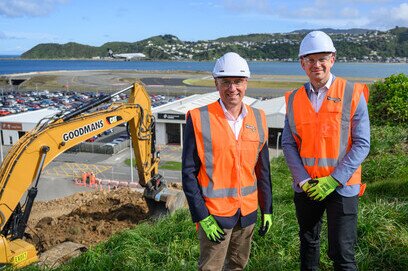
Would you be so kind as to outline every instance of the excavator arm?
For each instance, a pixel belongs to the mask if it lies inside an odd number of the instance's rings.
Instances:
[[[77,111],[60,116],[45,123],[41,123],[34,129],[23,136],[10,150],[0,168],[0,263],[11,263],[17,266],[25,265],[37,260],[27,247],[31,244],[21,244],[25,228],[32,205],[37,192],[36,188],[40,177],[41,171],[59,155],[67,150],[91,137],[124,123],[128,123],[134,150],[139,178],[139,183],[146,188],[145,195],[157,198],[164,186],[161,182],[161,177],[158,173],[159,158],[155,150],[154,141],[154,118],[151,113],[151,103],[148,95],[141,83],[137,83],[132,86],[121,91],[131,90],[128,103],[119,103],[113,104],[106,110],[83,113],[119,94],[119,92],[88,105]],[[28,195],[24,211],[20,206],[19,202],[28,189]],[[20,252],[19,247],[24,247]]]

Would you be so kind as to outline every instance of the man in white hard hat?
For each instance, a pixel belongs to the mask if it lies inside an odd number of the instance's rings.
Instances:
[[[353,83],[332,74],[331,69],[335,63],[336,50],[330,37],[322,31],[312,31],[304,37],[301,43],[299,52],[300,62],[310,81],[300,88],[286,94],[286,117],[282,140],[282,145],[285,157],[293,178],[294,200],[299,227],[301,270],[318,270],[320,254],[320,235],[323,213],[327,213],[329,249],[327,254],[334,263],[334,270],[357,270],[357,265],[355,259],[355,246],[357,238],[357,227],[358,197],[363,194],[365,186],[361,181],[361,164],[368,154],[370,147],[370,133],[369,118],[367,109],[368,89],[365,84]]]
[[[247,80],[251,76],[247,62],[237,54],[230,52],[218,59],[213,70],[215,85],[221,98],[208,105],[189,111],[184,134],[182,161],[182,179],[183,187],[189,206],[193,222],[197,224],[200,247],[200,256],[198,262],[199,270],[243,270],[249,259],[251,243],[257,218],[257,211],[259,203],[262,220],[259,233],[262,237],[268,232],[272,224],[272,189],[267,141],[268,131],[264,112],[244,104],[243,100],[247,87]]]

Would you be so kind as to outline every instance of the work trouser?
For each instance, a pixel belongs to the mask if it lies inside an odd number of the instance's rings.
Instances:
[[[221,270],[229,271],[236,270],[243,270],[249,259],[252,238],[254,233],[254,229],[255,223],[242,229],[238,224],[232,229],[223,229],[225,236],[224,235],[225,240],[218,244],[209,240],[206,235],[203,229],[199,225],[198,235],[200,246],[200,255],[198,265],[198,270],[216,271]]]
[[[357,270],[355,259],[355,248],[357,237],[358,196],[350,197],[343,197],[335,191],[322,201],[315,201],[311,199],[304,193],[295,193],[294,200],[299,227],[301,267],[300,270],[318,270],[320,254],[320,234],[322,223],[322,218],[325,210],[327,214],[329,248],[328,253],[329,258],[334,261],[334,270]]]

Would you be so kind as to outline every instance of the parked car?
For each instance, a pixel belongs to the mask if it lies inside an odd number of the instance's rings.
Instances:
[[[9,111],[5,110],[0,110],[0,116],[5,116],[11,114]]]
[[[111,143],[118,144],[126,140],[122,138],[117,138],[112,141],[111,142]]]

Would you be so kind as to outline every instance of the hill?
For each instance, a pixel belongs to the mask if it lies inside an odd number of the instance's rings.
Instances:
[[[184,41],[173,35],[161,35],[135,42],[108,42],[99,47],[85,45],[77,43],[57,44],[40,44],[22,54],[21,58],[28,59],[105,59],[110,48],[115,53],[131,53],[138,52],[146,55],[147,59],[164,60],[214,60],[227,51],[234,51],[251,60],[280,61],[291,61],[296,60],[300,41],[309,30],[302,29],[288,33],[260,34],[253,34],[223,37],[214,40]],[[322,30],[330,34],[334,42],[338,52],[337,58],[341,61],[368,61],[391,62],[406,62],[408,57],[408,27],[397,27],[386,31],[382,31],[363,29],[354,29],[342,30],[326,28]]]

